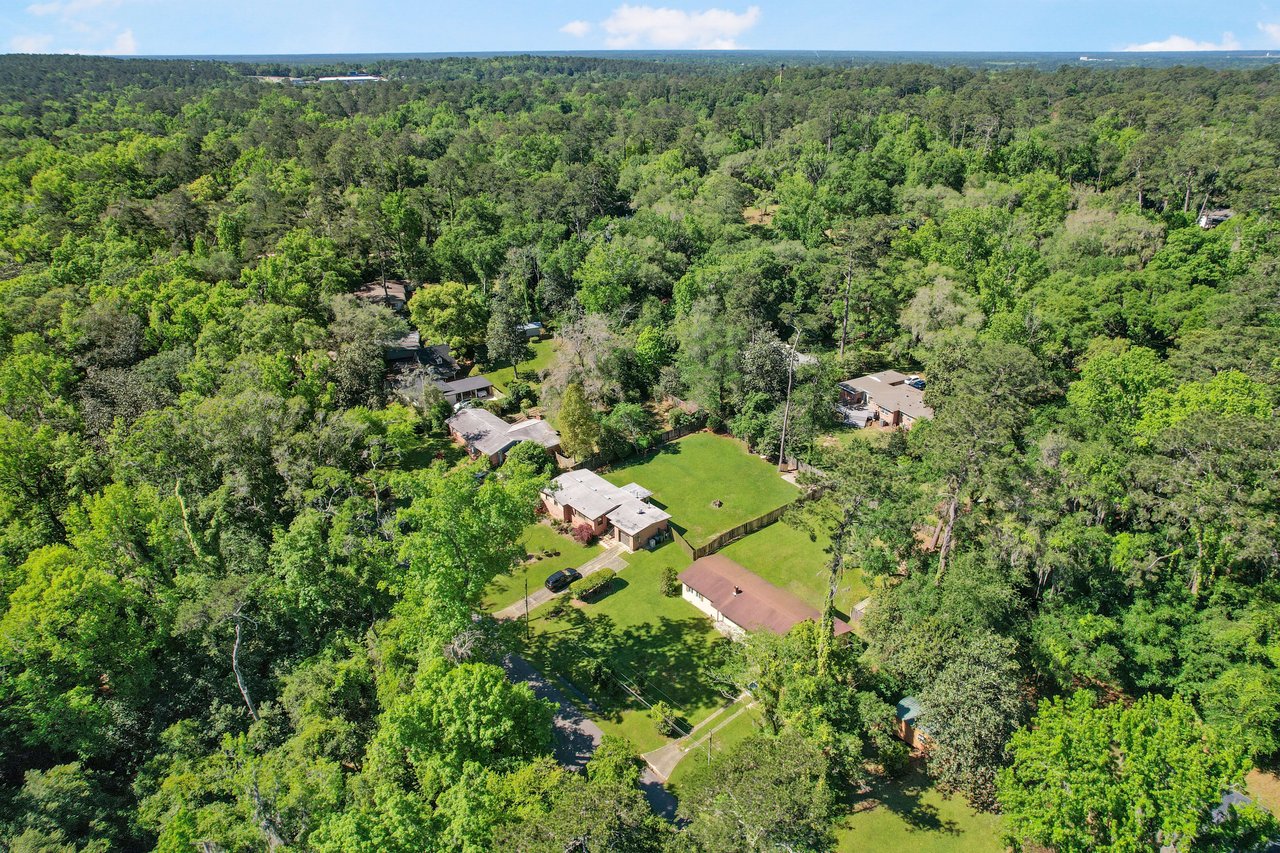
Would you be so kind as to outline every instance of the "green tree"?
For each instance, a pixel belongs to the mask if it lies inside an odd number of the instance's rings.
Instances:
[[[455,282],[446,282],[438,285],[424,285],[415,292],[408,305],[412,322],[422,335],[424,343],[447,343],[455,352],[468,353],[484,341],[488,310],[481,292],[475,287]]]
[[[504,362],[512,366],[514,378],[519,378],[519,363],[533,357],[524,331],[519,328],[525,321],[524,316],[510,293],[502,292],[491,301],[486,340],[488,357],[491,363]]]
[[[928,756],[929,773],[943,789],[964,794],[976,808],[987,809],[994,807],[996,773],[1005,764],[1005,746],[1024,718],[1025,704],[1013,642],[1000,637],[989,635],[971,641],[953,655],[941,673],[921,693],[922,711],[919,724],[929,732],[932,743]]]
[[[797,732],[786,732],[779,736],[757,735],[744,740],[719,757],[709,768],[703,766],[687,780],[680,803],[680,814],[691,822],[687,831],[700,849],[712,853],[743,851],[758,853],[782,849],[830,850],[833,846],[830,823],[834,815],[835,799],[826,779],[827,761],[822,751]]]
[[[1224,792],[1240,785],[1247,767],[1241,747],[1203,725],[1189,704],[1178,697],[1146,696],[1127,709],[1119,703],[1097,708],[1090,693],[1079,692],[1070,697],[1043,702],[1029,728],[1017,732],[1010,743],[1011,765],[998,774],[998,798],[1006,817],[1010,837],[1018,843],[1048,846],[1065,853],[1096,850],[1113,851],[1169,847],[1179,850],[1192,850],[1211,823],[1210,815]]]
[[[580,385],[575,382],[567,387],[560,405],[559,422],[562,446],[568,454],[576,458],[583,458],[595,453],[599,446],[600,432],[600,425],[595,412],[588,403]]]

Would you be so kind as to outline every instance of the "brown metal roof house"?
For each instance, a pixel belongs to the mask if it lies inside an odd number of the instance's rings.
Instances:
[[[747,631],[767,630],[780,635],[786,634],[797,624],[804,621],[820,621],[821,613],[791,593],[772,584],[735,562],[719,554],[713,554],[697,560],[679,576],[684,598],[713,619],[718,629],[731,636],[739,636]],[[845,621],[836,619],[835,635],[848,634],[852,629]]]

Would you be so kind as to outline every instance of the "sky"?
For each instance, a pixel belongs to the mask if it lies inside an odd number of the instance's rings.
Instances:
[[[581,0],[545,0],[535,3],[507,0],[94,0],[0,0],[0,52],[66,52],[132,55],[443,52],[535,50],[683,49],[1071,51],[1280,49],[1280,0],[756,0],[653,3]]]

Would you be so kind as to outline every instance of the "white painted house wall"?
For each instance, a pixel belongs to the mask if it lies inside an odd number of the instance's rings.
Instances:
[[[718,630],[730,637],[741,637],[745,632],[740,626],[723,616],[706,597],[692,589],[686,584],[682,584],[682,598],[710,617]]]

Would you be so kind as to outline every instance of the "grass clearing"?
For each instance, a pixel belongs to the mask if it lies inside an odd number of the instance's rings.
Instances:
[[[520,364],[521,380],[535,382],[539,373],[549,367],[555,355],[555,339],[549,338],[529,343],[534,355],[531,359]],[[483,373],[503,394],[507,394],[507,386],[514,378],[514,369],[509,365],[495,366]]]
[[[491,611],[499,610],[524,598],[526,578],[529,592],[539,589],[552,572],[568,567],[578,567],[605,552],[600,545],[582,546],[572,539],[557,532],[547,524],[535,523],[525,529],[521,542],[526,552],[540,558],[514,568],[511,574],[497,577],[488,587],[483,602],[485,609]],[[542,553],[547,551],[559,553],[542,557]]]
[[[650,456],[615,468],[603,476],[617,486],[635,482],[654,492],[654,499],[672,515],[672,522],[681,529],[687,541],[695,547],[706,543],[719,534],[795,500],[801,491],[781,478],[772,464],[748,452],[738,440],[709,433],[696,433],[665,445]],[[711,502],[721,500],[722,506],[714,507]]]
[[[679,787],[700,768],[707,766],[709,753],[713,759],[725,751],[761,730],[762,718],[758,708],[747,708],[708,738],[701,732],[693,739],[698,745],[689,751],[671,773],[666,784],[679,796]],[[742,703],[749,700],[739,700],[738,704],[726,710],[723,717],[709,723],[709,731],[714,729],[743,707]]]
[[[1002,853],[1006,848],[1000,841],[1001,821],[1000,816],[973,811],[963,797],[944,798],[922,771],[913,768],[906,776],[876,784],[869,794],[854,798],[853,813],[837,826],[837,850],[843,853],[868,850],[885,851],[911,851],[915,853]]]
[[[689,726],[698,723],[722,704],[722,697],[708,685],[702,669],[713,662],[722,638],[705,616],[680,597],[665,597],[660,588],[664,568],[684,569],[690,561],[676,543],[668,543],[654,552],[638,552],[625,558],[629,566],[619,572],[611,590],[593,603],[572,606],[564,617],[550,618],[547,605],[532,613],[533,636],[527,647],[528,657],[542,672],[562,678],[595,703],[595,710],[586,709],[606,733],[628,737],[638,752],[647,752],[669,741],[658,732],[645,704],[627,692],[622,683],[633,688],[651,704],[662,698],[678,709]]]
[[[829,538],[819,532],[813,540],[808,533],[789,524],[784,519],[732,543],[719,552],[773,584],[792,593],[820,611],[824,608],[827,594],[827,574],[830,557],[826,550],[830,544]],[[847,570],[836,598],[836,609],[847,615],[854,604],[868,596],[868,588],[859,570]]]

